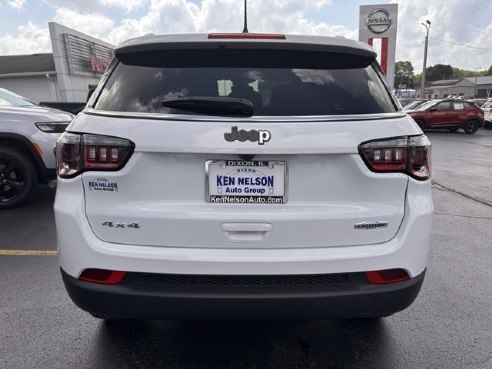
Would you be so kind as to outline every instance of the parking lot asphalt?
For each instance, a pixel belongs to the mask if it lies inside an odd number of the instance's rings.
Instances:
[[[0,368],[313,368],[457,368],[492,369],[492,225],[492,130],[481,130],[475,135],[440,132],[428,132],[433,145],[433,191],[436,208],[429,265],[423,288],[415,303],[407,310],[376,322],[367,322],[359,320],[308,322],[191,323],[147,321],[135,321],[104,323],[81,311],[72,304],[63,287],[54,250],[56,245],[52,207],[54,192],[46,187],[41,187],[29,205],[0,213]],[[52,251],[40,257],[29,251]]]
[[[54,224],[54,215],[52,210],[52,206],[55,192],[43,184],[37,191],[27,204],[21,207],[0,212],[0,249],[47,250],[56,248],[56,234]]]

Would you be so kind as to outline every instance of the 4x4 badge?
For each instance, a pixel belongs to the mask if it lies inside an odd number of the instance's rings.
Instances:
[[[247,131],[243,129],[239,130],[237,126],[231,127],[231,133],[225,133],[224,136],[225,140],[229,142],[237,141],[244,142],[248,140],[252,142],[256,142],[257,141],[259,145],[263,145],[266,141],[267,143],[271,138],[271,133],[267,130],[253,130]]]

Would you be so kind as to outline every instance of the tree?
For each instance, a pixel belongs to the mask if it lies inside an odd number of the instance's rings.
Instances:
[[[453,67],[450,65],[436,64],[436,65],[428,67],[426,70],[426,80],[431,81],[445,80],[452,79],[453,77]]]
[[[478,70],[469,70],[457,68],[450,65],[437,64],[426,68],[426,81],[436,81],[454,79],[460,79],[468,77],[483,76],[492,76],[492,65],[487,69],[476,71]],[[407,88],[414,88],[414,86],[420,86],[422,76],[420,73],[413,75],[413,68],[410,62],[404,61],[399,62],[395,63],[395,75],[394,86],[407,85]],[[411,78],[407,78],[406,75],[411,75]]]
[[[474,75],[473,72],[466,70],[458,68],[454,68],[453,66],[453,79],[460,79],[472,76]]]
[[[414,69],[410,61],[399,61],[395,63],[395,71],[394,86],[399,87],[404,85],[408,88],[414,88],[414,80],[415,78],[414,73]]]
[[[492,75],[492,65],[490,69],[489,67],[489,70],[466,70],[458,68],[453,68],[453,79],[459,79],[468,77],[483,76]]]

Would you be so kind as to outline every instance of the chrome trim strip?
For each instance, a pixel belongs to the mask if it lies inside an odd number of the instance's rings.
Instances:
[[[100,116],[123,118],[130,118],[159,120],[188,121],[194,122],[198,121],[221,122],[261,122],[265,123],[288,122],[318,122],[341,121],[351,121],[374,120],[402,118],[408,115],[403,112],[351,115],[334,115],[312,116],[256,116],[245,118],[239,117],[226,117],[198,115],[145,113],[131,112],[123,112],[96,110],[87,107],[83,112],[84,114]]]

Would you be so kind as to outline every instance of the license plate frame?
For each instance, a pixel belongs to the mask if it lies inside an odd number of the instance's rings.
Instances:
[[[286,161],[272,160],[248,160],[225,159],[221,160],[207,160],[205,163],[205,201],[211,203],[234,204],[286,204],[288,200],[288,165]],[[218,184],[219,180],[216,176],[221,173],[226,173],[231,174],[227,178],[234,177],[238,179],[233,184],[229,184],[230,182]],[[227,187],[231,189],[242,189],[242,192],[227,192],[223,188],[219,194],[219,187]],[[259,191],[264,188],[266,193],[243,192],[248,185],[250,189]],[[266,185],[251,183],[256,177],[261,178],[258,180]],[[212,182],[214,175],[216,180],[215,185]],[[245,179],[239,185],[239,178]],[[276,182],[281,184],[275,187]],[[239,173],[236,169],[240,169]],[[261,177],[258,173],[262,173]],[[272,186],[268,185],[272,182]]]

